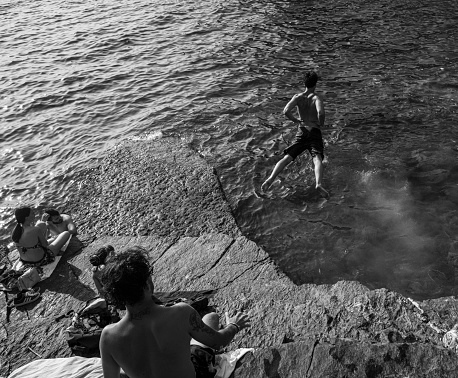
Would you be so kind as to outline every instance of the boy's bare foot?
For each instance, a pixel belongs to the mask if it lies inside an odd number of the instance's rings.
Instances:
[[[263,191],[267,191],[270,187],[272,184],[272,180],[268,179],[261,185],[261,190]]]
[[[326,190],[320,185],[316,187],[316,189],[320,194],[320,195],[326,199],[329,199],[330,197],[330,196],[327,190]]]

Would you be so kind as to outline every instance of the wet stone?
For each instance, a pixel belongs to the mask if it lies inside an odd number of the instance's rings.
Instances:
[[[97,295],[92,278],[89,256],[103,246],[111,243],[117,252],[137,245],[145,248],[153,267],[156,292],[215,290],[209,304],[220,314],[241,309],[251,315],[252,328],[240,332],[225,350],[240,348],[255,348],[255,352],[248,354],[240,360],[233,377],[386,377],[390,376],[453,377],[458,368],[458,358],[454,352],[443,347],[442,337],[458,320],[458,302],[454,297],[416,302],[388,289],[371,290],[356,281],[340,281],[332,285],[294,284],[277,266],[260,246],[240,234],[212,168],[177,140],[159,140],[123,144],[107,154],[99,168],[82,173],[72,200],[67,207],[80,227],[81,235],[75,238],[51,277],[39,284],[43,298],[26,309],[12,311],[10,322],[2,315],[0,376],[7,376],[12,370],[38,358],[69,357],[71,353],[61,332],[69,325],[69,318],[56,322],[55,317],[71,309],[79,308],[83,302]],[[187,195],[174,195],[169,186],[181,182],[173,177],[187,177]],[[154,186],[146,185],[151,177],[161,176],[163,197],[154,196]],[[118,189],[116,198],[106,196],[106,190],[115,181]],[[128,199],[134,201],[135,206],[114,212]],[[147,215],[159,214],[165,218],[151,223]],[[151,192],[136,197],[137,188],[146,188]],[[0,308],[5,309],[5,298],[0,295]],[[198,191],[200,200],[193,199]],[[133,182],[139,185],[126,185]]]

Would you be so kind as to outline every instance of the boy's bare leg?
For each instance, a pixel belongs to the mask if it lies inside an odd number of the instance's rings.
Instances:
[[[316,185],[316,189],[324,198],[329,199],[330,196],[327,190],[325,190],[322,186],[322,179],[324,167],[323,166],[321,155],[318,154],[313,157],[314,168],[315,172]]]
[[[271,186],[275,179],[278,175],[293,159],[290,155],[285,155],[275,166],[271,174],[267,180],[262,184],[261,189],[264,191],[268,190],[270,186]]]

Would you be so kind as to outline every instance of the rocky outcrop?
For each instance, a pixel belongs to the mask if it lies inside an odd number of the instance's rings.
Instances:
[[[83,170],[70,191],[71,197],[66,210],[77,220],[80,233],[99,236],[108,235],[121,235],[125,236],[140,235],[153,235],[175,239],[182,236],[197,236],[203,233],[220,232],[239,237],[240,233],[213,169],[209,166],[193,151],[178,141],[166,139],[152,141],[129,141],[109,151],[97,168]]]
[[[138,244],[146,249],[153,264],[155,289],[159,292],[215,290],[210,303],[220,313],[242,310],[248,312],[252,320],[252,327],[239,333],[228,348],[255,347],[255,352],[244,357],[234,373],[235,377],[453,377],[458,366],[458,359],[454,352],[443,347],[441,339],[444,332],[453,326],[458,309],[458,303],[453,297],[417,303],[387,289],[371,290],[357,282],[343,281],[330,285],[295,285],[275,265],[264,250],[240,234],[209,167],[189,150],[189,160],[199,178],[187,177],[188,182],[197,183],[187,187],[187,194],[194,199],[193,190],[202,190],[205,206],[184,198],[186,192],[177,186],[179,181],[167,178],[174,175],[173,166],[177,154],[183,155],[186,148],[174,142],[161,140],[125,145],[110,153],[99,169],[87,173],[91,179],[83,184],[76,196],[79,200],[71,208],[77,222],[88,236],[80,237],[81,245],[74,241],[51,277],[40,284],[43,295],[41,301],[26,309],[13,311],[10,323],[4,323],[0,332],[2,361],[0,375],[5,376],[13,369],[34,359],[70,356],[70,351],[61,333],[70,320],[54,321],[55,317],[73,308],[78,308],[82,302],[96,295],[95,287],[92,282],[88,256],[105,244],[111,244],[119,251]],[[149,154],[156,156],[152,163],[156,169],[148,177],[161,176],[168,180],[170,197],[162,197],[161,207],[178,227],[168,234],[160,222],[150,218],[147,235],[136,232],[135,219],[141,211],[151,215],[159,202],[154,198],[154,188],[130,209],[124,206],[126,198],[134,198],[135,188],[121,183],[142,182],[146,169],[127,169],[147,163]],[[115,195],[107,192],[111,181],[117,178],[116,170],[121,178]],[[181,218],[173,208],[185,205],[192,216]],[[94,222],[86,218],[100,219],[103,224],[94,232]],[[177,171],[186,170],[186,161],[182,161]],[[126,157],[116,162],[113,154]],[[195,235],[190,235],[190,229],[201,230]],[[113,203],[108,205],[107,195],[112,196]]]

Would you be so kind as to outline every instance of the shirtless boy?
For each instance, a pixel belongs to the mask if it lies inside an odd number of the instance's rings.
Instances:
[[[329,198],[329,194],[322,186],[323,166],[322,161],[324,157],[324,149],[321,129],[324,125],[325,119],[325,114],[323,102],[315,93],[316,84],[318,80],[318,75],[313,71],[306,74],[304,82],[306,89],[304,92],[294,95],[283,110],[283,114],[289,119],[298,125],[298,129],[295,142],[284,150],[284,157],[277,163],[268,179],[262,184],[261,189],[267,191],[281,171],[298,156],[306,150],[308,150],[313,159],[316,184],[315,188],[324,198]],[[292,111],[296,108],[301,119],[296,118]]]
[[[131,378],[196,378],[196,373],[191,359],[190,342],[192,338],[212,348],[217,349],[229,344],[239,330],[249,326],[248,316],[241,313],[236,314],[223,329],[215,330],[204,323],[198,313],[189,305],[182,303],[167,307],[156,304],[153,299],[152,269],[148,262],[142,249],[137,247],[115,255],[106,266],[102,280],[107,295],[116,305],[126,305],[126,314],[119,322],[105,327],[102,333],[100,345],[104,378],[120,377],[120,367]]]
[[[55,209],[48,208],[44,210],[44,213],[49,215],[49,216],[46,222],[49,231],[52,236],[56,236],[60,234],[65,231],[67,231],[72,235],[76,235],[77,231],[76,227],[72,219],[69,215],[65,214],[61,214]]]

